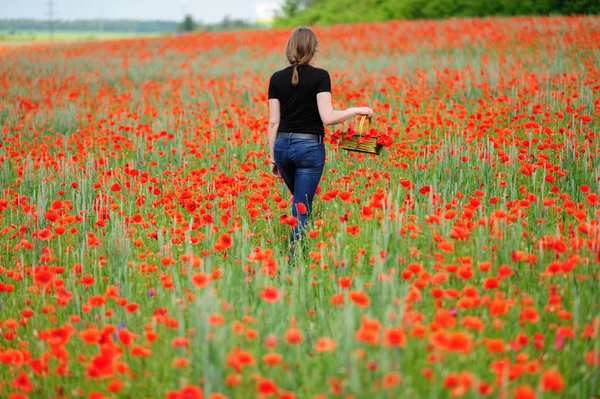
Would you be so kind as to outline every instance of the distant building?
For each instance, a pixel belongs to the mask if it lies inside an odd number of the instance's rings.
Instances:
[[[265,27],[270,27],[273,23],[274,19],[278,12],[280,12],[281,8],[279,4],[271,2],[261,2],[256,4],[255,11],[256,9],[256,21],[257,25]]]

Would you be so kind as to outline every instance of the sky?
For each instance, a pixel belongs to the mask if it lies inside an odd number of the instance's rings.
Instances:
[[[284,0],[163,0],[52,0],[54,11],[55,19],[69,20],[76,19],[155,19],[181,21],[185,14],[190,14],[197,20],[206,23],[212,23],[219,22],[227,15],[235,19],[254,21],[256,17],[255,4],[261,2],[282,4]],[[0,19],[26,18],[30,19],[48,19],[48,0],[0,0]]]

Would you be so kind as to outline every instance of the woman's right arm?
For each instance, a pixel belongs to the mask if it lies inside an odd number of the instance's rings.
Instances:
[[[317,94],[317,101],[319,113],[322,121],[324,125],[332,125],[341,123],[357,115],[365,115],[371,118],[374,114],[373,110],[368,107],[355,107],[342,110],[334,110],[332,105],[331,94],[330,92],[322,92]]]

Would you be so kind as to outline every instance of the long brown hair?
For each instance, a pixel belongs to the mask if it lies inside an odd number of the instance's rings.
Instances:
[[[293,86],[297,86],[299,82],[299,76],[297,68],[300,65],[305,65],[309,63],[316,53],[318,42],[317,37],[314,31],[307,27],[302,26],[300,27],[296,27],[288,39],[286,46],[286,56],[288,60],[293,67],[292,84]]]

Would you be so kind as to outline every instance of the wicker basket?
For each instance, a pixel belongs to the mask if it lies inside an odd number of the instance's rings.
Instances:
[[[383,147],[383,145],[377,143],[378,137],[371,137],[359,143],[359,139],[361,139],[363,134],[366,130],[362,130],[365,128],[365,121],[368,120],[367,129],[370,125],[370,119],[363,115],[359,123],[359,127],[357,133],[351,137],[342,139],[341,146],[344,150],[350,151],[374,154],[379,155]]]

